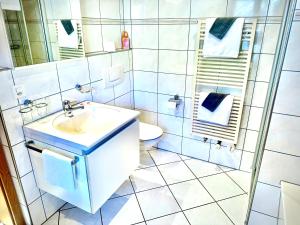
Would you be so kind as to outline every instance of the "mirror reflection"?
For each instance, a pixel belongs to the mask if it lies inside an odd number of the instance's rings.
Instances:
[[[4,10],[4,18],[6,26],[8,38],[11,50],[14,66],[17,67],[48,62],[74,58],[83,57],[84,53],[82,31],[80,7],[80,0],[20,0],[21,7],[21,11]]]

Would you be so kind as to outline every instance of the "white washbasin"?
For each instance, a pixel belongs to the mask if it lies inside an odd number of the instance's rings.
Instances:
[[[80,104],[84,106],[84,109],[77,109],[72,112],[73,116],[69,117],[62,111],[49,116],[24,126],[24,130],[26,137],[38,140],[42,140],[46,143],[53,143],[58,144],[63,148],[70,146],[73,149],[79,149],[83,151],[88,151],[104,139],[116,132],[138,117],[139,113],[138,111],[91,102],[84,102]]]
[[[93,110],[88,109],[86,110],[80,110],[74,111],[72,117],[67,117],[64,113],[58,116],[53,120],[52,125],[54,128],[63,132],[76,135],[86,133],[98,133],[111,128],[116,125],[119,121],[118,120],[118,115],[120,112],[119,110],[107,108],[100,108],[100,107]]]

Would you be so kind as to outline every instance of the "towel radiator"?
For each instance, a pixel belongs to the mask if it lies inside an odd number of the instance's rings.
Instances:
[[[61,60],[69,59],[80,58],[85,56],[84,46],[83,44],[82,25],[80,22],[76,22],[77,28],[78,44],[78,48],[74,48],[60,47],[58,45],[58,51],[60,59]],[[57,39],[58,41],[58,28],[57,23],[54,23],[55,25]]]
[[[255,19],[245,19],[242,36],[240,51],[238,58],[203,58],[203,45],[205,34],[205,20],[199,20],[198,48],[196,52],[195,70],[193,84],[193,99],[192,130],[192,135],[203,137],[206,141],[207,138],[218,141],[218,143],[224,142],[230,145],[235,146],[237,142],[242,114],[244,100],[250,66],[256,28],[257,20]],[[221,126],[212,124],[197,120],[199,100],[199,95],[201,91],[210,91],[230,93],[234,98],[228,126]]]

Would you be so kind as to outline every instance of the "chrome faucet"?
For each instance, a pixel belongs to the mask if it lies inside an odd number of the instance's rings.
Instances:
[[[76,106],[74,106],[78,104],[77,101],[64,100],[62,103],[63,109],[65,113],[65,115],[69,117],[73,117],[73,113],[71,113],[75,110],[82,109],[84,109],[84,106],[80,105]]]

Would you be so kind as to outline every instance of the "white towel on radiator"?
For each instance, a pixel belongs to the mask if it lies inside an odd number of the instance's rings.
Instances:
[[[221,40],[209,33],[209,31],[213,24],[216,19],[217,18],[208,18],[210,19],[206,19],[206,23],[205,34],[203,49],[203,56],[206,57],[232,58],[238,58],[241,42],[243,26],[244,22],[244,18],[237,18],[228,31],[225,36]]]
[[[70,191],[74,190],[75,186],[75,169],[73,164],[72,166],[72,162],[74,159],[55,152],[45,149],[44,149],[42,153],[43,166],[44,176],[47,181],[50,185],[54,185],[62,188],[68,191]]]
[[[73,48],[78,49],[79,41],[78,35],[77,24],[75,20],[71,20],[72,25],[73,25],[74,30],[69,36],[67,33],[60,20],[59,20],[57,21],[56,22],[57,28],[58,42],[58,46],[60,47]]]
[[[209,110],[202,106],[203,101],[205,100],[209,93],[205,92],[201,92],[199,96],[199,101],[197,117],[198,120],[214,124],[225,126],[227,126],[229,121],[230,116],[233,102],[233,96],[231,95],[226,96],[215,111],[213,113]]]

